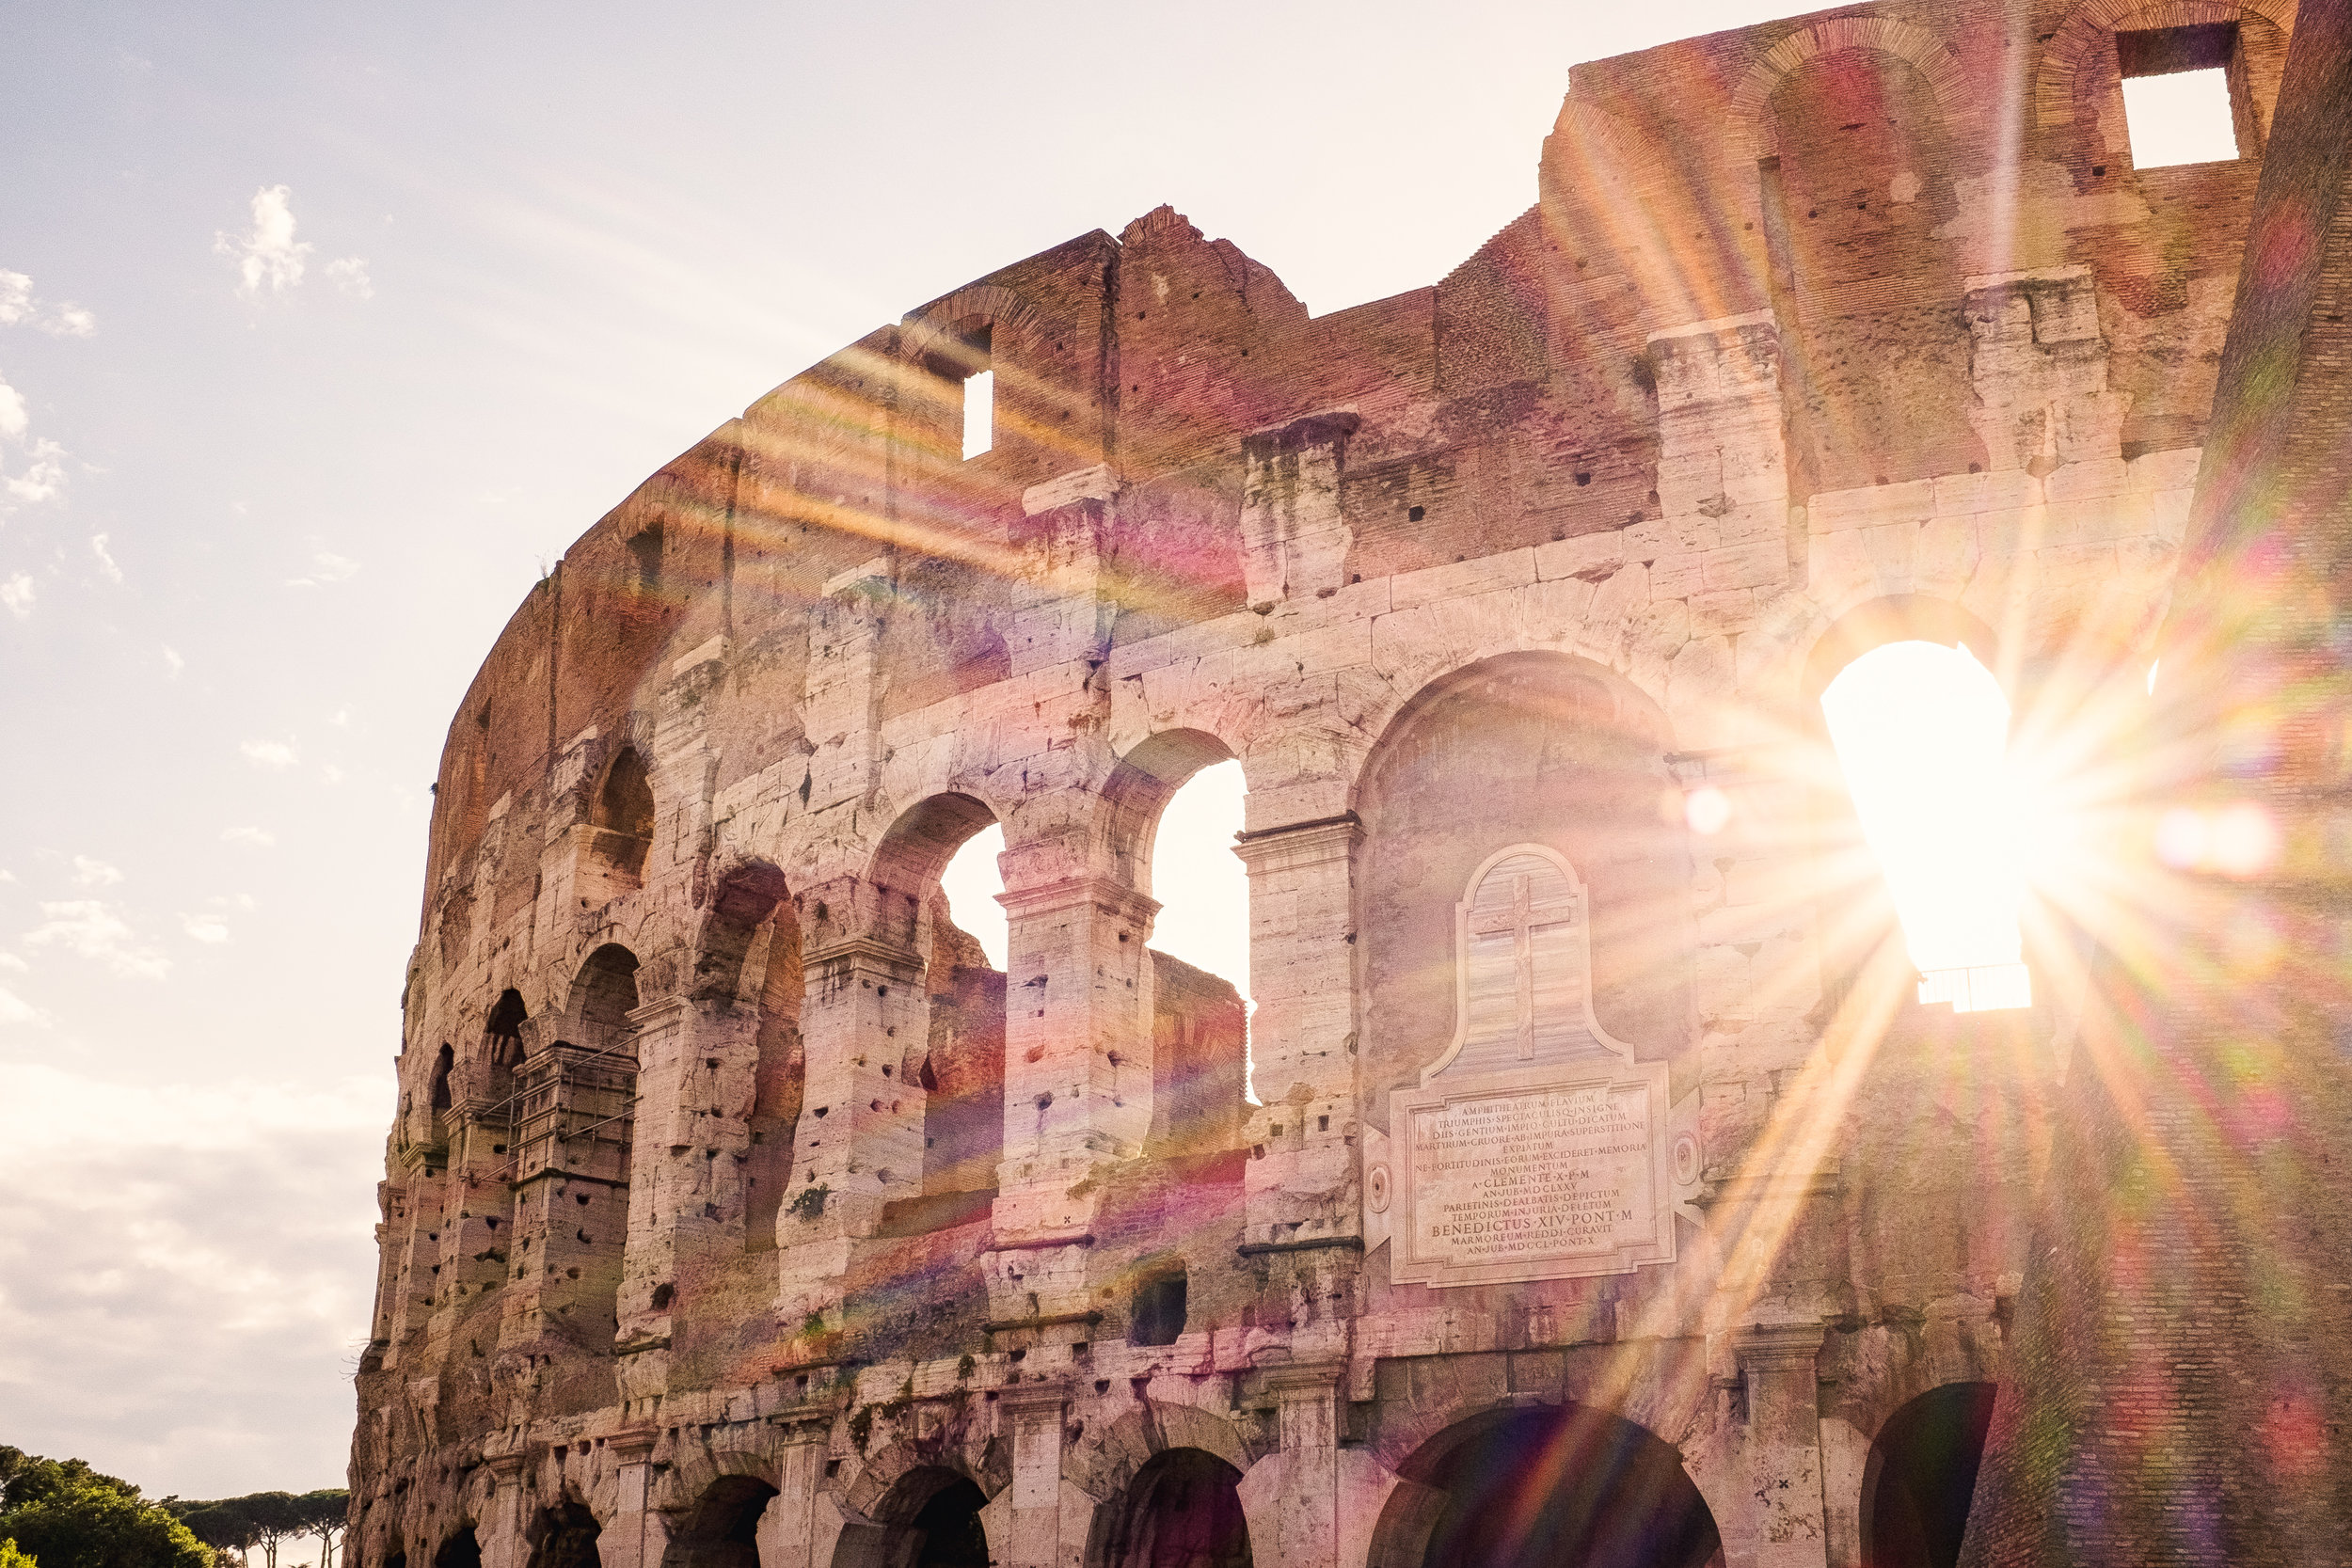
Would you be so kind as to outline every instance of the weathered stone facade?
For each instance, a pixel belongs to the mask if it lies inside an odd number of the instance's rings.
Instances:
[[[1965,640],[2028,714],[2145,674],[2182,541],[2294,8],[2281,0],[1859,6],[1580,68],[1540,164],[1539,202],[1435,287],[1315,318],[1263,267],[1164,208],[972,282],[800,374],[670,465],[581,538],[510,622],[454,720],[437,791],[421,939],[409,973],[373,1341],[361,1369],[352,1537],[367,1568],[700,1568],[992,1560],[1008,1568],[1331,1568],[1514,1560],[1511,1529],[1584,1544],[1575,1560],[1807,1568],[1935,1560],[1952,1476],[1963,1496],[2022,1284],[2051,1106],[2082,1026],[2081,965],[2042,963],[2032,1010],[1959,1017],[1916,1004],[1827,752],[1816,698],[1846,661],[1889,639]],[[1151,951],[1152,828],[1177,786],[1227,757],[1248,774],[1249,1082],[1232,989]],[[2135,171],[2121,114],[2118,33],[2224,40],[2245,154],[2237,162]],[[1000,823],[1011,959],[1000,975],[947,920],[937,879],[956,847]],[[1436,1214],[1478,1212],[1485,1145],[1546,1197],[1501,1242]],[[995,445],[959,455],[964,375],[994,372]],[[1701,788],[1729,800],[1728,823],[1702,835],[1684,808]]]

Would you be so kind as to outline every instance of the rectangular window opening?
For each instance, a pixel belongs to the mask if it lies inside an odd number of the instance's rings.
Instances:
[[[2237,31],[2234,24],[2223,23],[2117,33],[2116,46],[2133,165],[2139,169],[2238,160],[2244,153],[2237,89]]]
[[[968,460],[992,451],[993,441],[993,370],[981,370],[966,377],[962,384],[962,457]]]

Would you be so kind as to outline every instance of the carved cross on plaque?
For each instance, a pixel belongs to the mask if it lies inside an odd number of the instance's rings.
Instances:
[[[1424,1082],[1439,1071],[1484,1073],[1534,1064],[1588,1060],[1607,1053],[1629,1056],[1629,1052],[1599,1031],[1591,1011],[1586,896],[1566,861],[1546,846],[1515,845],[1492,856],[1474,875],[1457,911],[1459,1019],[1454,1042],[1424,1073]]]
[[[1490,875],[1475,895],[1469,918],[1469,931],[1473,937],[1507,934],[1512,938],[1514,993],[1517,1006],[1516,1030],[1517,1056],[1532,1061],[1535,1055],[1536,978],[1536,932],[1555,927],[1573,926],[1577,912],[1575,890],[1553,867],[1542,866],[1549,872],[1539,902],[1536,871],[1513,869],[1506,876]],[[1507,879],[1508,902],[1500,906],[1485,897],[1489,888]]]

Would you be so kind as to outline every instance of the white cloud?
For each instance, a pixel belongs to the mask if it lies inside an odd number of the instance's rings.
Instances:
[[[226,233],[216,234],[215,252],[236,260],[241,279],[239,293],[248,297],[257,296],[265,284],[276,294],[300,284],[312,245],[294,240],[295,221],[290,206],[290,188],[282,184],[258,189],[250,202],[253,223],[251,233],[233,239]]]
[[[298,755],[294,746],[285,742],[255,740],[243,743],[240,749],[243,755],[257,766],[281,770],[298,763]]]
[[[52,1021],[50,1015],[21,998],[6,987],[0,987],[0,1026],[22,1025],[45,1028]]]
[[[287,586],[308,588],[346,580],[357,574],[361,568],[361,562],[329,552],[319,552],[312,555],[313,570],[306,576],[287,580]]]
[[[60,944],[79,957],[107,964],[119,977],[162,980],[170,969],[170,961],[152,949],[136,944],[134,929],[101,900],[87,899],[40,903],[44,923],[25,934],[24,941],[30,945]]]
[[[122,872],[111,864],[87,856],[75,855],[73,859],[76,885],[87,887],[119,884],[125,879]]]
[[[354,256],[328,262],[326,274],[341,292],[362,300],[373,298],[373,291],[364,258]]]
[[[24,395],[4,380],[0,379],[0,436],[15,439],[23,437],[29,428],[29,415]]]
[[[323,765],[321,771],[325,782],[330,784],[340,784],[345,776],[343,770],[333,765]]]
[[[0,970],[22,974],[30,972],[31,966],[22,958],[16,954],[0,951]]]
[[[218,916],[210,914],[190,914],[183,912],[180,917],[184,933],[195,941],[207,943],[224,943],[230,940],[229,928]]]
[[[70,302],[50,303],[35,298],[32,277],[21,273],[0,269],[0,325],[30,325],[55,336],[88,337],[96,330],[95,317],[89,310]]]
[[[110,554],[107,546],[109,535],[100,532],[90,538],[90,546],[103,570],[111,580],[119,584],[123,581],[123,576],[119,564]]]
[[[24,502],[38,502],[53,499],[61,489],[65,476],[62,461],[65,454],[59,444],[46,438],[37,438],[30,445],[32,463],[24,475],[6,479],[5,487],[11,496]]]
[[[161,650],[163,658],[167,668],[168,678],[176,680],[184,669],[185,661],[182,655],[168,645],[164,645]]]
[[[273,834],[262,829],[252,826],[242,826],[224,829],[218,836],[224,842],[247,845],[260,847],[273,847],[276,842]]]
[[[20,618],[29,614],[36,598],[35,585],[29,576],[19,571],[0,583],[0,605]]]

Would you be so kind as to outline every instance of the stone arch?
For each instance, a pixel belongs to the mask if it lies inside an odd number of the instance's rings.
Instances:
[[[832,1568],[896,1568],[938,1564],[942,1568],[980,1568],[969,1560],[976,1556],[984,1562],[991,1554],[985,1521],[991,1499],[1000,1497],[1009,1476],[996,1476],[994,1486],[940,1446],[900,1439],[869,1460],[842,1499],[853,1515],[844,1526],[831,1557]],[[949,1539],[935,1539],[945,1531],[954,1532]]]
[[[1182,786],[1204,768],[1235,758],[1235,753],[1221,737],[1200,728],[1160,730],[1138,742],[1120,758],[1103,787],[1100,829],[1115,877],[1125,886],[1148,896],[1151,891],[1151,854],[1161,814]]]
[[[1248,1521],[1239,1489],[1246,1466],[1230,1457],[1196,1446],[1170,1444],[1132,1465],[1132,1477],[1112,1495],[1108,1505],[1095,1509],[1084,1560],[1088,1568],[1251,1568],[1252,1553]]]
[[[1906,1402],[1883,1421],[1870,1443],[1858,1499],[1861,1559],[1875,1568],[1953,1568],[1961,1549],[1997,1389],[1990,1380],[1943,1384]]]
[[[715,878],[717,889],[702,915],[692,943],[693,958],[689,994],[692,1000],[723,1003],[736,1001],[742,984],[744,960],[761,928],[790,895],[784,876],[775,866],[763,860],[748,860]]]
[[[1145,1399],[1122,1416],[1084,1449],[1087,1458],[1073,1480],[1098,1497],[1114,1497],[1126,1491],[1145,1463],[1173,1449],[1194,1449],[1212,1455],[1242,1473],[1253,1463],[1242,1433],[1232,1422],[1215,1413],[1186,1404]]]
[[[1428,684],[1390,718],[1357,775],[1351,802],[1363,834],[1355,848],[1354,927],[1362,1003],[1358,1044],[1368,1119],[1384,1121],[1389,1088],[1414,1080],[1454,1035],[1459,1018],[1457,910],[1475,871],[1505,846],[1543,845],[1573,865],[1584,888],[1590,930],[1592,1003],[1609,1036],[1630,1043],[1641,1059],[1665,1055],[1680,1073],[1690,1066],[1691,970],[1696,942],[1690,925],[1688,833],[1663,808],[1678,787],[1665,761],[1671,742],[1663,714],[1613,673],[1567,655],[1521,653],[1480,661]]]
[[[673,1512],[660,1568],[758,1568],[757,1533],[761,1517],[779,1492],[771,1478],[774,1469],[759,1456],[721,1454],[711,1457],[712,1479],[691,1494],[691,1500]],[[752,1459],[749,1469],[728,1468],[725,1461]],[[666,1490],[684,1492],[683,1484]]]
[[[524,1568],[599,1568],[598,1544],[602,1525],[586,1503],[567,1493],[535,1510],[524,1528],[524,1541],[530,1552]]]
[[[885,1524],[903,1523],[934,1493],[957,1477],[970,1481],[992,1499],[1010,1482],[1009,1472],[988,1461],[997,1457],[992,1453],[976,1466],[965,1454],[934,1441],[902,1436],[868,1456],[842,1495],[844,1504],[865,1517]]]
[[[1531,648],[1515,643],[1421,669],[1393,671],[1389,702],[1370,705],[1360,718],[1359,729],[1376,737],[1364,752],[1349,786],[1347,807],[1359,810],[1361,786],[1373,757],[1419,715],[1454,693],[1498,673],[1544,666],[1569,668],[1611,698],[1610,721],[1629,732],[1645,736],[1662,752],[1674,748],[1673,723],[1657,699],[1603,659],[1574,649]]]
[[[2282,40],[2293,33],[2296,10],[2296,0],[2084,0],[2057,26],[2043,49],[2033,90],[2036,125],[2048,131],[2075,123],[2082,110],[2081,95],[2103,81],[2112,59],[2112,38],[2119,31],[2257,20],[2277,29]],[[2254,84],[2258,124],[2266,130],[2277,89],[2276,78]]]
[[[570,989],[563,1026],[567,1033],[596,1036],[573,1042],[603,1050],[614,1044],[628,1026],[627,1016],[640,1002],[637,976],[641,962],[630,949],[616,942],[606,942],[589,953],[577,971]]]
[[[901,325],[900,345],[906,359],[918,365],[938,353],[946,341],[977,325],[1009,329],[1032,339],[1049,337],[1061,326],[1026,296],[996,283],[972,283],[908,318]]]
[[[2005,673],[2004,649],[1995,631],[1956,601],[1920,594],[1867,594],[1832,617],[1824,615],[1802,643],[1800,689],[1810,732],[1826,736],[1820,723],[1819,703],[1821,692],[1849,663],[1875,648],[1893,641],[1915,640],[1968,648],[2008,689],[2012,681]]]
[[[437,1545],[432,1560],[433,1568],[482,1568],[483,1555],[475,1527],[470,1521],[458,1523]]]
[[[671,1465],[661,1473],[652,1507],[675,1516],[694,1508],[717,1482],[732,1478],[755,1480],[774,1488],[780,1473],[777,1456],[764,1449],[680,1444]]]
[[[1777,150],[1769,102],[1782,81],[1811,58],[1841,50],[1857,49],[1876,51],[1906,61],[1922,71],[1947,130],[1964,106],[1964,83],[1961,64],[1934,34],[1915,25],[1883,17],[1851,16],[1829,19],[1788,33],[1755,62],[1733,93],[1728,108],[1732,143],[1750,162],[1772,156]]]
[[[1441,1425],[1392,1463],[1401,1481],[1390,1492],[1371,1530],[1371,1568],[1445,1568],[1474,1562],[1498,1568],[1560,1556],[1598,1568],[1708,1568],[1724,1560],[1713,1513],[1675,1448],[1647,1428],[1594,1404],[1506,1402]]]

